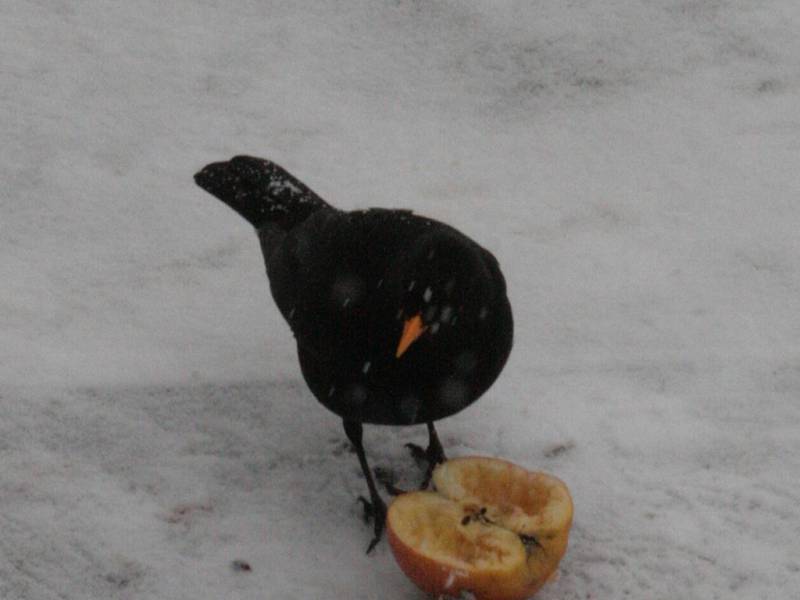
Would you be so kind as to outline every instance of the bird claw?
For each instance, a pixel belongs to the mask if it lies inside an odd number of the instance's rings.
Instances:
[[[420,446],[416,444],[410,443],[406,443],[405,447],[409,450],[412,457],[418,466],[422,467],[423,465],[427,465],[428,461],[427,451]]]
[[[364,517],[365,523],[372,519],[374,528],[374,536],[367,548],[366,554],[370,554],[381,539],[385,525],[387,509],[386,504],[379,498],[369,500],[363,496],[359,496],[358,499],[362,504],[364,508]]]
[[[425,449],[418,445],[412,443],[408,443],[404,446],[409,449],[410,453],[415,461],[420,467],[425,466],[429,468],[446,461],[446,456],[443,449],[439,443],[432,443]]]
[[[374,515],[373,503],[363,496],[358,496],[357,500],[362,503],[363,507],[363,513],[362,517],[365,523],[370,521]]]
[[[407,492],[407,491],[397,487],[395,483],[394,473],[390,470],[376,468],[374,472],[377,482],[381,484],[390,496],[397,496]]]
[[[412,443],[408,443],[404,446],[409,449],[412,456],[415,461],[420,468],[425,468],[425,475],[419,489],[423,490],[427,488],[430,482],[434,468],[439,464],[445,462],[446,457],[440,444],[431,444],[426,450],[420,446]]]

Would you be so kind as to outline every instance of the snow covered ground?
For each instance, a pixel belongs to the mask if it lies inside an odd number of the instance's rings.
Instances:
[[[191,175],[205,163],[243,152],[274,158],[338,207],[399,206],[450,222],[494,250],[505,270],[516,317],[516,346],[503,376],[481,401],[439,426],[448,453],[497,455],[565,479],[573,493],[577,516],[559,580],[538,594],[545,599],[787,599],[800,589],[800,40],[800,4],[795,0],[625,0],[558,2],[379,2],[145,1],[124,3],[8,0],[0,5],[0,561],[0,598],[14,600],[89,599],[421,599],[383,544],[365,557],[370,528],[361,522],[355,497],[365,489],[336,417],[319,407],[302,382],[289,332],[269,298],[257,241],[245,221],[193,185]],[[367,428],[366,443],[371,460],[411,483],[418,475],[402,444],[424,441],[424,429]]]

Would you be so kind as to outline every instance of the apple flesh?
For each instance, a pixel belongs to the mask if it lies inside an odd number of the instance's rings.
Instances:
[[[573,512],[572,502],[568,489],[560,480],[545,473],[531,472],[504,460],[485,457],[455,458],[436,467],[432,479],[435,491],[417,491],[398,496],[390,506],[387,517],[388,540],[397,562],[406,575],[423,590],[431,594],[457,597],[467,591],[478,600],[524,600],[534,594],[555,572],[566,549]]]

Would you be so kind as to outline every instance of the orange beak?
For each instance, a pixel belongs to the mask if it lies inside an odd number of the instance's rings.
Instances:
[[[411,318],[406,320],[404,324],[404,328],[396,352],[396,358],[400,358],[415,341],[424,333],[427,328],[423,323],[420,313]]]

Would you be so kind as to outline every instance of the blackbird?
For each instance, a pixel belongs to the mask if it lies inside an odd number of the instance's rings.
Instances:
[[[367,462],[362,439],[362,424],[397,425],[427,424],[429,439],[427,450],[411,447],[428,462],[427,480],[434,465],[445,458],[433,422],[461,411],[480,397],[497,378],[512,350],[513,322],[504,279],[494,255],[449,225],[402,210],[372,209],[347,212],[333,208],[293,176],[270,160],[238,155],[229,161],[209,164],[194,176],[197,184],[235,210],[255,227],[260,241],[272,296],[296,338],[300,366],[305,381],[320,403],[343,419],[345,432],[355,448],[371,499],[360,498],[374,521],[374,534],[368,553],[382,536],[386,511]]]

